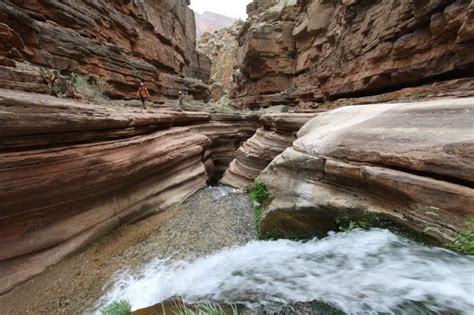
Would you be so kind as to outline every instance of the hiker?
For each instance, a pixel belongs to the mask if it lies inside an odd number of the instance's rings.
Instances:
[[[146,108],[145,101],[147,97],[151,97],[150,96],[148,89],[145,87],[143,82],[141,82],[139,88],[137,92],[137,96],[139,96],[141,100],[143,107]]]
[[[186,94],[182,91],[179,91],[179,106],[182,110],[183,106],[183,103],[185,95]]]

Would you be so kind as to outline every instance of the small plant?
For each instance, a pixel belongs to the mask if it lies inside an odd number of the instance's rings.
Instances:
[[[260,224],[261,222],[264,204],[266,203],[270,196],[267,189],[266,184],[260,180],[256,180],[249,194],[249,198],[252,203],[253,207],[254,214],[257,233],[258,238],[261,238]]]
[[[225,311],[221,305],[211,303],[192,306],[187,306],[183,303],[177,311],[173,312],[173,315],[225,315],[230,313]],[[235,305],[231,305],[232,315],[238,315],[238,310]]]
[[[472,218],[465,223],[469,226],[470,230],[460,233],[453,243],[449,244],[448,247],[453,250],[464,254],[470,255],[474,255],[474,218]]]
[[[369,223],[363,220],[354,220],[352,219],[348,216],[341,216],[336,219],[336,223],[338,227],[339,231],[345,232],[353,230],[358,228],[365,229],[369,228]]]
[[[123,299],[114,302],[103,309],[101,310],[101,314],[104,315],[127,315],[131,314],[131,305],[128,300],[124,300]]]
[[[83,75],[77,74],[72,74],[70,79],[75,93],[82,96],[87,99],[98,101],[106,100],[107,98],[104,93],[112,90],[111,86],[107,82],[107,80],[103,78],[99,78],[93,79]]]
[[[380,219],[375,213],[371,212],[366,208],[360,208],[362,209],[355,208],[353,211],[362,210],[362,215],[356,216],[355,214],[354,216],[344,215],[336,218],[336,224],[339,231],[346,232],[357,228],[362,229],[367,229],[371,227],[378,226],[381,224]]]

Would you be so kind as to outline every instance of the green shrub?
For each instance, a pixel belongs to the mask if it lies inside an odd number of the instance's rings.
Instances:
[[[128,300],[124,300],[123,299],[114,302],[103,309],[101,310],[101,314],[104,315],[127,315],[131,314],[131,305]]]
[[[253,204],[258,204],[262,205],[263,204],[268,200],[269,196],[269,194],[266,185],[263,181],[259,180],[256,180],[250,192],[249,197]]]
[[[448,245],[449,248],[458,252],[469,255],[474,255],[474,218],[472,218],[465,223],[469,226],[470,230],[460,233],[453,243]]]
[[[77,74],[72,74],[70,79],[75,93],[84,97],[84,98],[96,101],[100,101],[107,100],[105,93],[111,91],[112,87],[108,84],[106,78],[96,78],[94,79],[83,75]]]
[[[249,198],[252,203],[255,221],[256,226],[257,236],[260,240],[261,236],[260,225],[262,217],[263,209],[265,204],[268,200],[270,196],[267,189],[266,184],[262,181],[256,180],[249,194]]]

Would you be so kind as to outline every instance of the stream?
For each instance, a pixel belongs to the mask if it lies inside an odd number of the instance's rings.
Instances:
[[[428,314],[446,312],[457,314],[471,314],[474,310],[474,256],[463,256],[444,249],[421,245],[382,229],[371,229],[332,234],[323,239],[298,242],[286,240],[270,241],[252,241],[244,245],[227,248],[207,256],[190,260],[157,259],[150,262],[140,271],[125,270],[114,277],[114,286],[97,302],[96,309],[119,299],[128,299],[134,310],[150,306],[174,297],[180,297],[188,303],[204,303],[210,301],[220,303],[238,303],[255,310],[262,306],[269,312],[277,312],[285,305],[297,302],[321,301],[347,313]]]

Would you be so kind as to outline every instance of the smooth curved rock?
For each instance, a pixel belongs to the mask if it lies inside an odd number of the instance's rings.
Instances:
[[[211,140],[211,144],[206,147],[203,158],[209,172],[209,177],[211,181],[219,181],[228,167],[231,161],[235,159],[237,150],[245,140],[251,137],[259,126],[256,115],[244,115],[231,113],[233,114],[226,114],[212,115],[213,119],[210,123],[191,127],[196,132],[205,135]]]
[[[0,294],[4,293],[19,283],[28,279],[109,231],[124,221],[133,221],[161,211],[173,203],[180,202],[205,185],[212,175],[208,172],[210,162],[218,169],[225,168],[234,157],[237,147],[252,135],[259,126],[255,116],[235,114],[216,116],[214,121],[210,113],[142,110],[126,107],[92,105],[38,94],[0,90]]]
[[[460,99],[443,99],[434,101],[414,103],[367,105],[345,107],[321,114],[303,127],[292,147],[277,157],[259,176],[268,186],[272,199],[265,210],[262,223],[262,231],[267,234],[277,233],[286,236],[314,236],[336,229],[336,218],[347,215],[357,218],[363,216],[363,209],[380,214],[412,230],[444,242],[453,239],[457,232],[467,228],[466,221],[474,217],[474,114],[474,98]]]
[[[317,114],[281,113],[283,114],[266,114],[261,116],[260,123],[264,126],[256,131],[254,136],[247,141],[238,149],[236,159],[232,161],[227,169],[221,182],[236,188],[249,190],[255,179],[266,166],[279,154],[292,145],[296,137],[296,132],[307,122]]]

